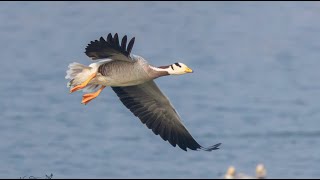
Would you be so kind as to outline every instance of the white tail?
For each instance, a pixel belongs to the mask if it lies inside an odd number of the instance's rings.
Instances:
[[[88,69],[88,67],[84,65],[74,62],[70,64],[69,64],[68,68],[70,68],[66,71],[67,75],[66,74],[65,79],[69,79],[71,80],[73,79],[80,73],[85,69]]]
[[[71,80],[67,83],[67,87],[69,88],[73,88],[75,86],[80,84],[85,81],[88,76],[90,75],[90,71],[91,67],[86,66],[79,63],[74,62],[70,64],[69,64],[68,68],[69,68],[66,72],[66,73],[65,79],[69,79]],[[82,90],[87,93],[97,91],[101,86],[102,85],[90,84],[92,85],[88,85],[83,89]]]

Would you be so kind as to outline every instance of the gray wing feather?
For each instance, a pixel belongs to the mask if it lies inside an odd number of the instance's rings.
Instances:
[[[210,151],[218,149],[221,143],[212,146],[207,148],[204,148],[197,143],[182,123],[180,118],[178,114],[168,99],[161,91],[152,79],[151,81],[138,85],[134,86],[120,87],[112,87],[112,88],[120,99],[122,103],[150,129],[157,135],[161,136],[163,140],[167,141],[168,140],[171,145],[175,147],[177,145],[183,150],[187,151],[187,147],[192,150],[196,150],[201,149],[201,150]]]
[[[85,54],[93,60],[104,59],[109,58],[113,60],[118,60],[132,62],[133,60],[130,56],[131,50],[132,50],[135,39],[134,37],[132,38],[128,44],[128,46],[126,45],[127,41],[127,36],[124,36],[121,42],[121,46],[119,41],[118,34],[116,33],[113,38],[111,34],[112,33],[109,33],[106,40],[102,37],[101,36],[99,40],[91,41],[86,48]]]

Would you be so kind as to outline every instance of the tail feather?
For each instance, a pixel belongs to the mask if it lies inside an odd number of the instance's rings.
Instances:
[[[74,79],[70,80],[67,84],[67,87],[70,88],[71,88],[73,83]]]
[[[85,69],[89,69],[87,68],[89,67],[84,65],[74,62],[70,64],[69,64],[68,68],[70,68],[66,71],[67,75],[66,74],[65,79],[71,79],[71,80],[73,79],[80,73]]]
[[[67,83],[67,87],[70,88],[74,87],[74,86],[78,85],[84,81],[85,81],[86,77],[89,75],[91,67],[86,66],[75,62],[74,62],[70,64],[69,63],[68,70],[67,69],[66,73],[65,79],[69,79],[71,80]],[[90,87],[91,89],[93,88],[91,87]]]
[[[88,66],[87,66],[74,62],[70,64],[69,64],[67,72],[66,70],[66,74],[65,78],[71,80],[67,83],[67,87],[69,88],[72,88],[80,84],[85,81],[90,74],[91,72],[89,71],[93,68]],[[81,90],[84,91],[82,92],[89,93],[94,92],[101,88],[101,85],[94,84],[90,84]]]

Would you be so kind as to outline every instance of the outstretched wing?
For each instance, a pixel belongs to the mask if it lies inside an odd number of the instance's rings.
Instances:
[[[116,33],[113,38],[111,33],[109,33],[106,40],[102,37],[101,36],[99,40],[91,41],[91,42],[86,48],[85,54],[93,60],[95,60],[109,58],[113,60],[132,61],[130,54],[134,44],[135,38],[134,36],[130,41],[127,47],[127,38],[126,34],[122,39],[121,44],[121,46],[119,41],[118,34]]]
[[[187,147],[192,150],[196,150],[201,149],[201,150],[210,151],[218,149],[221,143],[205,148],[198,144],[185,127],[182,122],[178,114],[168,99],[161,91],[154,82],[153,80],[144,83],[139,85],[123,87],[112,87],[112,88],[125,106],[136,116],[150,129],[157,135],[161,136],[163,140],[167,141],[168,140],[171,145],[175,147],[177,145],[183,150],[187,151]]]

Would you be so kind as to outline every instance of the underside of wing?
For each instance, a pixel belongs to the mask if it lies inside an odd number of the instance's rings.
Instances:
[[[175,147],[177,145],[183,150],[187,151],[187,147],[192,150],[196,150],[201,149],[201,150],[210,151],[218,149],[221,143],[205,148],[198,144],[185,127],[181,121],[179,116],[174,108],[167,98],[160,90],[154,82],[155,81],[150,81],[143,84],[138,85],[134,86],[120,87],[112,87],[112,88],[120,99],[122,103],[150,129],[157,135],[160,135],[162,139],[166,141],[168,140],[171,145]]]
[[[93,60],[103,59],[108,58],[115,60],[130,61],[132,61],[130,54],[134,44],[135,38],[134,36],[127,45],[127,38],[126,34],[122,39],[121,44],[120,43],[117,32],[113,38],[111,33],[109,33],[106,40],[102,37],[101,36],[99,40],[91,41],[86,48],[85,54]]]

